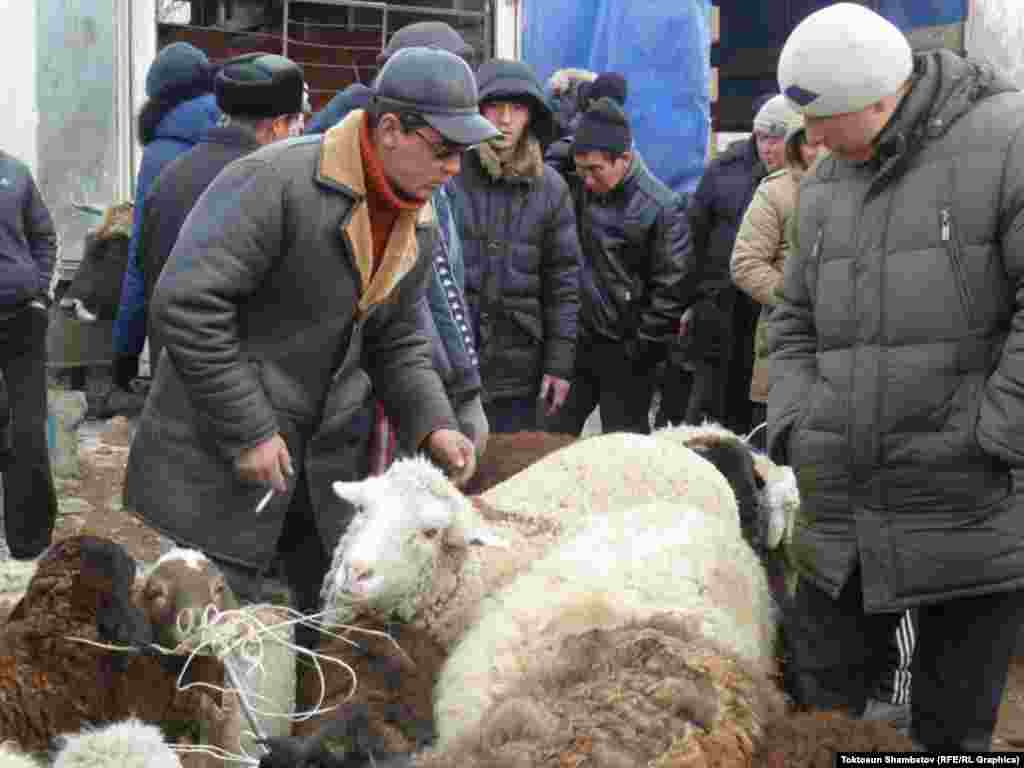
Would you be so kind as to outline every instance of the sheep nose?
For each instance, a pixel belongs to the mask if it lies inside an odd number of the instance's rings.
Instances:
[[[348,571],[349,581],[354,583],[367,580],[373,576],[373,568],[367,563],[359,561],[349,562]]]

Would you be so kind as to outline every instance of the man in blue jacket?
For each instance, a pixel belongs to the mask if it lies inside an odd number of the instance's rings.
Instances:
[[[113,343],[115,362],[115,386],[127,392],[131,381],[138,373],[139,360],[147,335],[143,276],[137,254],[141,227],[145,212],[145,201],[151,185],[169,163],[192,148],[221,117],[213,93],[213,68],[204,52],[185,42],[176,42],[162,49],[148,70],[145,85],[147,100],[138,116],[138,130],[143,152],[136,183],[133,228],[129,249],[129,261],[123,277],[120,303],[113,330]]]
[[[11,451],[0,462],[4,479],[3,514],[5,539],[11,554],[17,559],[30,559],[40,554],[50,543],[57,510],[56,496],[51,473],[46,438],[46,342],[48,319],[48,289],[57,251],[57,238],[51,216],[27,167],[12,156],[0,151],[0,364],[8,395],[11,425]]]

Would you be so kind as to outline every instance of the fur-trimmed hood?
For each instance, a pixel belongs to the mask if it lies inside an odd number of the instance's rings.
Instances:
[[[486,173],[493,181],[526,182],[540,178],[543,174],[544,163],[540,142],[534,137],[528,134],[520,143],[508,159],[503,159],[489,143],[482,143],[475,150]]]

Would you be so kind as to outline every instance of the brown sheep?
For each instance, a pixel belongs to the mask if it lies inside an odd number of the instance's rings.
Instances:
[[[467,495],[480,494],[527,468],[545,456],[578,440],[571,434],[552,433],[539,431],[522,431],[514,433],[498,433],[490,435],[484,454],[478,458],[476,472],[461,490]]]
[[[551,666],[538,668],[495,702],[481,722],[442,751],[425,750],[413,762],[419,768],[560,768],[570,766],[602,768],[832,768],[835,751],[912,751],[913,743],[884,723],[857,720],[836,712],[792,713],[776,683],[707,641],[696,627],[674,618],[656,617],[654,621],[613,630],[595,630],[567,638]]]
[[[387,637],[358,631],[342,630],[336,632],[359,646],[355,647],[344,641],[325,636],[317,648],[317,652],[343,661],[351,667],[357,677],[356,689],[351,699],[347,699],[352,687],[352,676],[338,665],[320,662],[325,675],[323,707],[342,705],[366,708],[371,736],[389,752],[410,753],[433,737],[433,712],[432,691],[447,653],[425,630],[404,623],[387,625],[360,621],[359,628],[388,633]],[[320,691],[320,681],[312,664],[302,659],[296,711],[304,711],[316,705]],[[295,723],[292,735],[303,737],[312,735],[326,722],[338,716],[336,710]]]
[[[752,764],[766,768],[833,768],[837,751],[862,752],[895,751],[900,752],[913,751],[914,746],[909,737],[898,732],[885,722],[858,720],[839,712],[807,712],[780,717],[768,724]]]
[[[668,616],[612,630],[599,629],[568,637],[550,665],[538,667],[495,701],[481,722],[440,752],[427,750],[416,757],[417,768],[511,768],[585,765],[591,768],[700,768],[749,766],[765,725],[784,713],[783,697],[771,679],[711,644],[691,622]]]
[[[210,710],[210,694],[199,688],[178,691],[175,674],[156,655],[126,654],[97,648],[72,638],[145,647],[154,636],[150,618],[139,606],[145,603],[134,588],[135,562],[120,545],[94,536],[77,536],[55,542],[43,555],[24,595],[0,630],[0,742],[10,739],[27,751],[45,750],[55,735],[80,730],[83,725],[110,722],[132,717],[164,726],[170,737],[185,729],[194,729],[201,719],[199,712]],[[190,666],[187,679],[223,684],[223,670],[219,662],[206,657]]]

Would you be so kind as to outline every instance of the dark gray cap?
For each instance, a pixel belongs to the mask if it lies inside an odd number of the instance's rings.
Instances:
[[[416,47],[436,48],[447,51],[467,60],[473,57],[475,49],[465,41],[457,31],[445,22],[437,21],[424,21],[406,25],[395,32],[384,49],[378,54],[376,62],[378,66],[383,65],[394,53],[405,48]]]
[[[479,113],[477,84],[474,75],[466,62],[452,53],[435,48],[413,47],[400,50],[387,61],[378,74],[373,87],[374,95],[371,103],[378,112],[384,111],[414,113],[420,116],[449,142],[466,145],[476,144],[499,136],[500,132]]]

